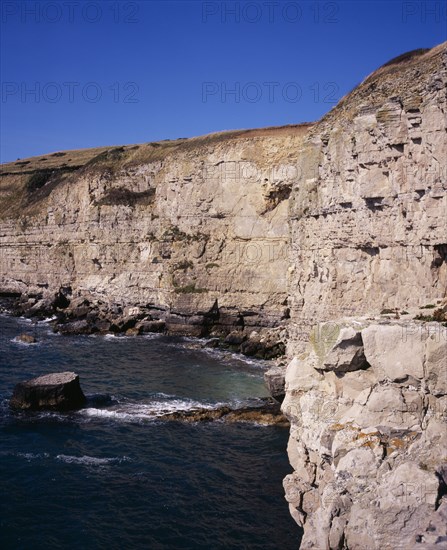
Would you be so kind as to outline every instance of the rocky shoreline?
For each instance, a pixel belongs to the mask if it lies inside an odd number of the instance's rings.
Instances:
[[[55,332],[64,335],[114,334],[118,335],[135,336],[150,333],[157,333],[175,336],[194,336],[208,339],[205,344],[206,347],[223,349],[239,353],[249,357],[268,360],[284,357],[287,338],[287,326],[254,330],[235,324],[223,326],[219,322],[219,312],[215,314],[215,322],[206,316],[196,316],[196,319],[184,319],[182,324],[171,322],[172,315],[166,308],[146,306],[138,306],[126,307],[91,301],[85,297],[72,298],[68,289],[62,289],[51,298],[40,296],[8,296],[0,293],[0,310],[15,316],[22,316],[35,320],[51,319],[49,322]]]
[[[263,425],[272,425],[287,428],[291,426],[287,418],[282,412],[279,403],[272,399],[265,399],[262,405],[233,408],[226,406],[220,407],[216,409],[199,409],[188,411],[178,411],[160,416],[160,420],[169,420],[187,422],[209,422],[219,420],[227,422],[248,422]]]

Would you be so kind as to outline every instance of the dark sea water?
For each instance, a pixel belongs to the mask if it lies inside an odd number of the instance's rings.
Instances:
[[[27,320],[0,316],[0,548],[5,549],[195,549],[298,549],[300,531],[289,515],[282,487],[282,478],[291,471],[286,455],[287,429],[246,424],[228,424],[221,422],[189,424],[162,421],[157,418],[162,412],[223,403],[252,403],[267,394],[262,378],[265,365],[221,352],[202,350],[197,341],[156,336],[133,338],[103,337],[63,337],[52,334],[49,324],[41,323],[35,327]],[[11,413],[7,403],[16,382],[45,373],[72,369],[80,375],[82,386],[89,399],[88,408],[74,413]],[[36,333],[38,344],[28,345],[14,342],[14,337],[23,332]]]

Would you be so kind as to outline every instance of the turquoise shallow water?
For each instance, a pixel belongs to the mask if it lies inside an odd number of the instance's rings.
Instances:
[[[221,352],[202,350],[198,341],[154,336],[146,338],[64,337],[54,335],[47,324],[33,325],[27,321],[0,316],[0,548],[17,549],[63,548],[226,549],[297,549],[300,531],[289,515],[282,487],[282,478],[291,470],[286,456],[287,429],[249,424],[188,424],[160,421],[157,417],[164,412],[201,406],[213,407],[221,403],[251,403],[267,395],[262,378],[265,365]],[[83,389],[89,399],[87,409],[74,413],[12,413],[6,404],[15,382],[56,370],[75,370],[80,376]],[[14,337],[24,331],[37,333],[38,345],[26,345],[14,342]]]

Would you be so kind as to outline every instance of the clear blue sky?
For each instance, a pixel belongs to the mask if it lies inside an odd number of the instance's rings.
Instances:
[[[317,120],[366,76],[388,60],[406,51],[421,47],[431,47],[447,39],[447,6],[442,1],[311,1],[187,2],[66,0],[32,1],[3,0],[1,7],[1,162],[61,150],[186,137],[227,129],[259,127]]]

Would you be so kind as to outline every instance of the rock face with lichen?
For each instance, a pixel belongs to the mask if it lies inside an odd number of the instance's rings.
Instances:
[[[443,296],[447,285],[447,136],[447,48],[444,44],[425,53],[380,68],[340,102],[328,115],[310,129],[300,152],[301,176],[292,188],[290,200],[291,256],[289,296],[292,320],[289,352],[292,356],[302,350],[314,321],[379,312],[385,309],[406,309],[426,305]]]
[[[291,423],[288,453],[294,472],[283,481],[292,517],[305,529],[301,549],[410,549],[447,547],[447,414],[447,330],[446,326],[447,248],[447,160],[446,43],[432,50],[383,67],[369,77],[311,130],[301,149],[302,173],[290,196],[291,258],[289,297],[291,309],[288,350],[290,361],[285,376],[285,397],[282,408]]]
[[[286,376],[286,395],[282,408],[291,423],[288,451],[291,464],[295,471],[283,481],[292,516],[305,530],[301,548],[335,549],[348,548],[395,549],[424,548],[423,543],[440,543],[442,548],[447,541],[446,516],[446,482],[447,328],[436,322],[425,324],[356,318],[317,324],[311,334],[307,350],[289,364]]]

